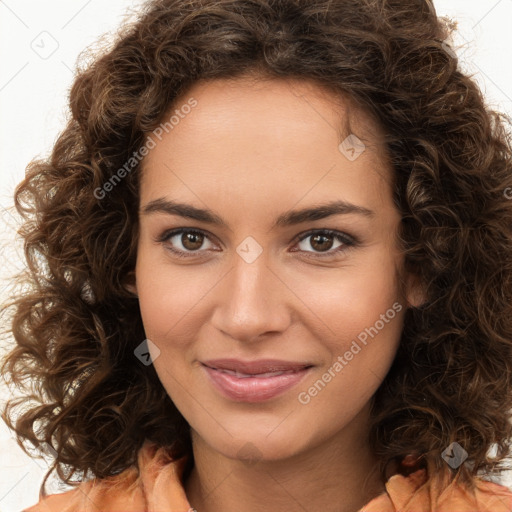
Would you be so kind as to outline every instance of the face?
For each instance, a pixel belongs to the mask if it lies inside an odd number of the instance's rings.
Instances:
[[[400,216],[392,201],[391,170],[386,163],[381,132],[363,113],[350,109],[351,129],[366,146],[358,146],[339,131],[348,117],[348,103],[307,81],[279,80],[256,82],[241,78],[198,83],[173,107],[174,121],[151,135],[155,143],[145,158],[140,189],[140,232],[133,290],[138,296],[146,336],[152,343],[153,364],[165,389],[192,428],[193,435],[214,450],[231,458],[243,458],[250,449],[263,459],[282,459],[310,450],[337,437],[364,438],[370,400],[389,369],[398,346],[408,299],[396,237]]]

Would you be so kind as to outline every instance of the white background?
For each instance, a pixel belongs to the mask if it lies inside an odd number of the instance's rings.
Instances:
[[[0,283],[0,299],[6,299],[8,278],[21,265],[20,252],[14,238],[15,218],[12,214],[12,192],[15,184],[22,179],[26,165],[32,158],[48,154],[67,117],[67,94],[73,79],[73,71],[78,54],[105,34],[113,33],[126,16],[140,4],[141,0],[0,0],[0,275],[3,279]],[[463,70],[474,74],[490,106],[512,116],[512,70],[510,52],[512,45],[512,0],[434,0],[439,15],[447,15],[458,22],[458,34],[454,41]],[[0,512],[18,511],[38,501],[38,490],[43,475],[44,461],[32,461],[19,449],[4,424],[0,420]],[[9,393],[3,389],[0,397],[3,401]],[[512,487],[512,477],[503,482]]]

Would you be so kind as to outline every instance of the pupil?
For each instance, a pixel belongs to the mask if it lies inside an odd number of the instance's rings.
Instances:
[[[200,248],[202,244],[202,236],[201,234],[193,233],[187,233],[182,235],[182,240],[181,240],[184,247],[189,250],[194,250]]]
[[[312,240],[312,244],[311,245],[316,249],[321,251],[330,249],[332,246],[332,237],[330,236],[323,235],[319,234],[321,235],[315,235]],[[319,246],[314,247],[317,245],[317,240],[322,240],[322,242],[320,242]]]

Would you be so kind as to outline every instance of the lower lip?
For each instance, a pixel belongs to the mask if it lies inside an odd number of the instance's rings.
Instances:
[[[311,368],[305,368],[296,372],[261,378],[255,377],[246,377],[240,378],[203,365],[203,367],[216,388],[224,396],[232,400],[243,402],[261,402],[277,396],[288,390],[300,382],[305,376]]]

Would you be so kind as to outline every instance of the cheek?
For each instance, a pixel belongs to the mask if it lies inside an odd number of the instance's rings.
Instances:
[[[342,267],[336,272],[331,271],[323,273],[316,271],[315,276],[306,274],[290,276],[294,283],[290,287],[298,297],[302,298],[304,302],[313,313],[316,320],[316,326],[311,325],[310,330],[321,332],[324,339],[335,338],[341,343],[356,335],[361,331],[371,326],[397,302],[405,309],[396,271],[396,260],[385,255],[378,260],[363,265]],[[398,327],[400,332],[400,322],[394,322]],[[394,317],[395,310],[389,314]]]
[[[205,295],[211,292],[222,277],[219,273],[205,268],[201,269],[194,265],[177,267],[166,262],[163,254],[149,258],[141,251],[137,264],[137,289],[140,310],[147,337],[159,344],[179,333],[175,339],[178,344],[188,336],[182,331],[200,325],[205,321],[198,316],[202,313],[201,302],[205,300]]]
[[[365,293],[360,290],[360,296],[352,295],[352,301],[347,297],[340,297],[340,307],[332,309],[331,303],[327,302],[330,314],[326,316],[330,329],[323,329],[323,337],[318,338],[326,352],[325,363],[298,391],[297,400],[309,418],[323,417],[324,422],[333,432],[342,424],[359,412],[364,405],[369,401],[383,381],[393,361],[400,342],[405,307],[397,293],[392,293],[387,287],[373,287]]]
[[[300,279],[296,280],[298,294],[308,298],[308,303],[316,319],[309,327],[324,355],[324,365],[301,390],[306,392],[305,401],[321,393],[323,398],[313,399],[318,407],[330,400],[342,399],[344,406],[356,408],[373,394],[384,378],[396,354],[403,327],[403,316],[406,308],[399,284],[395,257],[381,253],[379,258],[365,265],[342,268],[336,280],[326,273],[323,278],[314,279],[314,286],[300,288]],[[322,381],[329,389],[324,391]]]
[[[380,252],[380,257],[357,265],[342,267],[336,270],[327,267],[323,273],[318,267],[282,268],[280,274],[288,287],[299,300],[294,308],[303,309],[306,305],[302,319],[315,332],[321,332],[323,337],[331,338],[334,333],[341,334],[343,338],[349,337],[374,324],[397,300],[401,301],[395,270],[396,260],[388,254]],[[186,344],[188,339],[197,335],[198,326],[207,324],[208,311],[200,305],[215,295],[215,287],[221,284],[223,273],[208,266],[184,265],[178,267],[167,263],[162,249],[152,250],[142,247],[137,262],[137,289],[141,314],[147,337],[159,345],[177,334],[172,346]],[[283,301],[288,302],[291,298],[284,292]],[[313,315],[307,314],[308,309]]]

